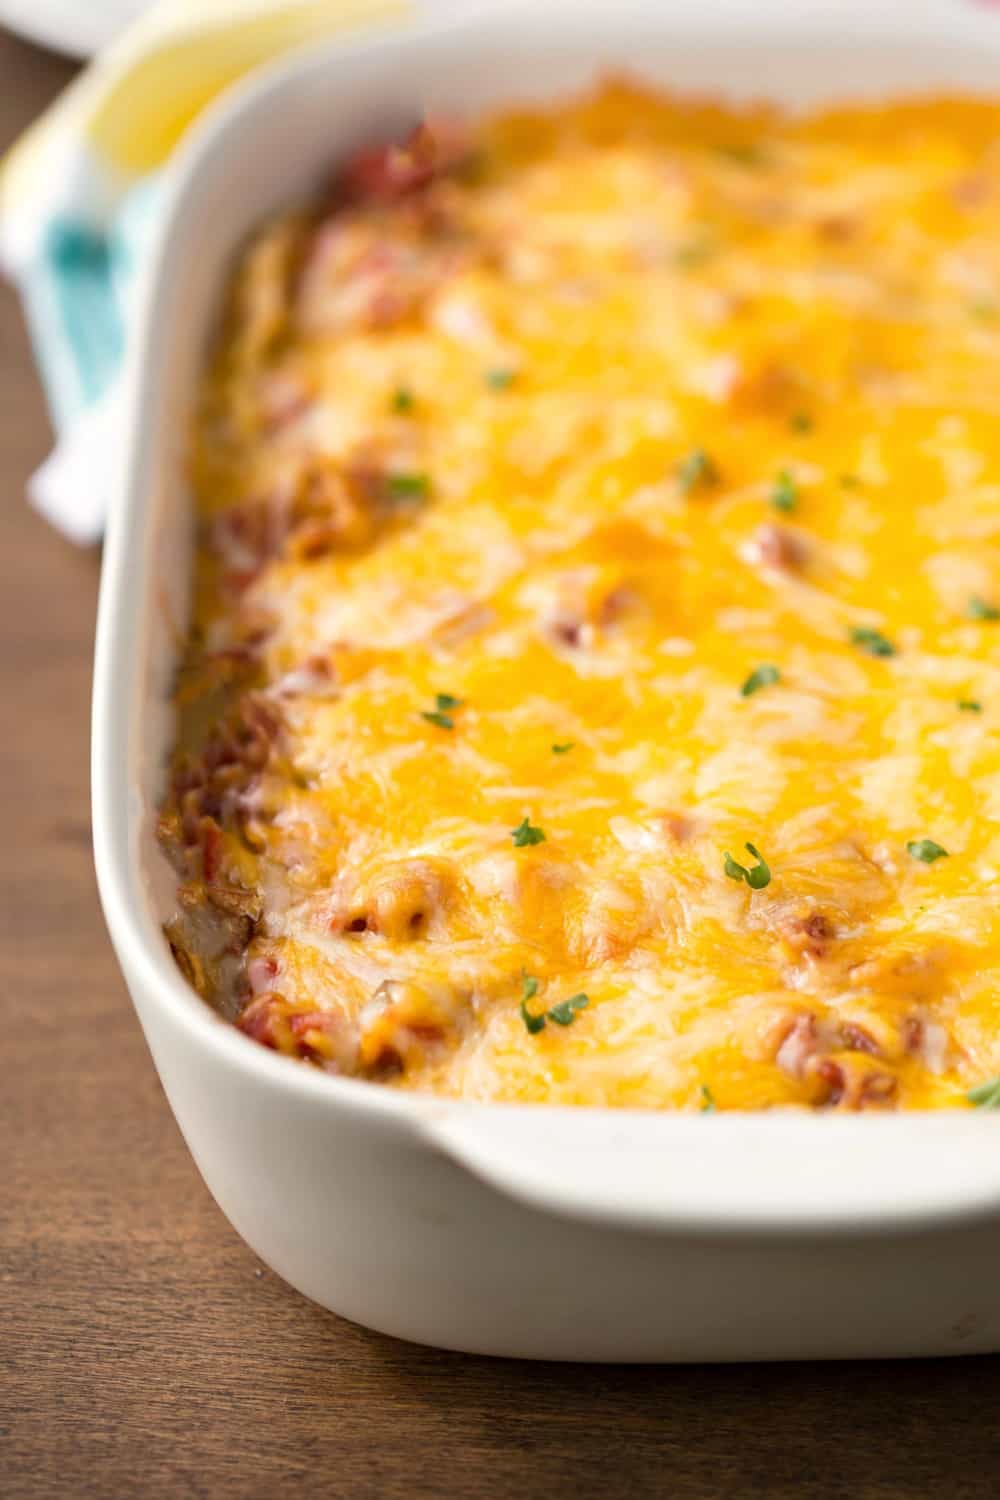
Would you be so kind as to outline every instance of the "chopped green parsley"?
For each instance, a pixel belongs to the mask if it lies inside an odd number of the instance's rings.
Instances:
[[[984,600],[979,596],[972,596],[968,602],[966,612],[968,618],[975,621],[986,622],[995,622],[1000,620],[1000,609]]]
[[[564,1027],[571,1025],[577,1014],[589,1005],[589,997],[584,993],[580,993],[556,1004],[543,1013],[531,1013],[527,1007],[527,1000],[533,998],[537,992],[537,981],[530,976],[523,976],[524,994],[520,1004],[520,1014],[529,1034],[537,1034],[545,1028],[547,1020]]]
[[[906,847],[909,854],[914,858],[925,863],[932,863],[941,857],[948,857],[948,851],[939,844],[928,838],[908,841]]]
[[[495,391],[503,391],[509,389],[516,379],[516,372],[506,368],[495,368],[486,372],[485,379],[489,388]]]
[[[709,487],[718,482],[719,472],[713,460],[703,448],[696,448],[678,464],[677,476],[682,494],[686,495],[699,488]]]
[[[876,629],[865,627],[854,627],[850,633],[851,643],[859,647],[871,656],[884,658],[893,657],[896,653],[896,648],[886,636]]]
[[[716,1112],[717,1106],[711,1090],[707,1085],[702,1085],[700,1090],[702,1099],[701,1110],[702,1113]]]
[[[521,822],[511,833],[513,845],[518,848],[536,845],[544,841],[546,836],[543,830],[539,827],[532,825],[527,814]]]
[[[522,977],[523,999],[528,1000],[534,998],[538,991],[539,981],[535,976],[523,973]]]
[[[812,430],[814,425],[812,417],[803,411],[793,414],[790,423],[792,430],[798,433],[806,433]]]
[[[692,269],[702,264],[712,256],[715,247],[711,238],[706,236],[693,238],[678,246],[674,253],[673,259],[675,264],[682,269]]]
[[[788,470],[783,470],[778,473],[770,498],[772,506],[781,511],[787,513],[794,510],[798,501],[798,491],[794,478]]]
[[[435,698],[436,710],[422,712],[421,717],[438,727],[447,730],[452,730],[454,726],[454,720],[449,712],[462,706],[463,700],[447,693],[438,693]]]
[[[732,142],[719,145],[716,149],[718,154],[734,163],[747,168],[761,168],[767,164],[767,156],[760,145],[752,142]]]
[[[966,1096],[970,1103],[979,1108],[994,1109],[1000,1109],[1000,1075],[978,1085],[969,1090]]]
[[[763,664],[750,673],[740,688],[741,697],[750,697],[764,687],[778,683],[781,676],[779,669],[771,664]]]
[[[548,1010],[547,1015],[550,1020],[561,1026],[569,1026],[573,1021],[577,1013],[587,1007],[590,998],[584,993],[579,993],[563,1001],[559,1002]]]
[[[430,492],[430,482],[427,474],[398,472],[386,475],[385,486],[387,497],[394,501],[418,500],[427,498]]]
[[[398,387],[393,394],[392,403],[392,409],[397,413],[403,414],[411,411],[414,406],[414,397],[411,391],[404,387]]]
[[[729,878],[739,881],[743,880],[751,890],[763,890],[771,881],[771,871],[760,853],[751,843],[747,842],[744,846],[757,863],[749,868],[739,864],[727,851],[724,865],[725,873]]]
[[[982,712],[982,704],[977,700],[967,699],[957,700],[957,706],[960,711],[978,713]]]
[[[551,750],[553,754],[560,755],[566,754],[576,746],[574,741],[559,743],[552,743]]]
[[[520,1004],[520,1013],[525,1026],[529,1034],[537,1034],[545,1028],[546,1018],[544,1014],[536,1014],[529,1012],[526,1002],[523,998]]]

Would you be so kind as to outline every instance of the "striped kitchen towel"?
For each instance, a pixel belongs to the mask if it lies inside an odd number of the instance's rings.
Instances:
[[[72,539],[85,544],[101,536],[117,440],[121,360],[129,329],[130,297],[146,244],[157,228],[160,172],[189,126],[220,92],[254,68],[289,49],[339,28],[357,28],[404,12],[405,0],[160,0],[83,73],[11,150],[0,167],[0,265],[21,295],[56,434],[55,449],[29,482],[29,495],[36,507]]]

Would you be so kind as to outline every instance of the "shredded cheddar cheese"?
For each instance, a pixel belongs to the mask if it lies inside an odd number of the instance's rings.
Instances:
[[[183,878],[170,940],[190,980],[256,1040],[325,1068],[411,1089],[479,1099],[702,1110],[775,1107],[939,1107],[974,1102],[1000,1066],[1000,113],[990,103],[945,99],[839,110],[805,118],[677,101],[616,82],[560,108],[419,131],[405,144],[361,152],[326,200],[264,228],[242,257],[200,402],[192,465],[200,533],[193,626],[178,681],[180,728],[161,834]]]

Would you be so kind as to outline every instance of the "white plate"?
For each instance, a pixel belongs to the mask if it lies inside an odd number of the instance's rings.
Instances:
[[[0,0],[0,24],[36,43],[79,59],[91,56],[105,46],[136,16],[151,5],[154,0]]]

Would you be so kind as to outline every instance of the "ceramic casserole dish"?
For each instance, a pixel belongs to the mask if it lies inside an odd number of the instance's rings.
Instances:
[[[128,382],[127,430],[106,546],[98,634],[94,721],[94,831],[101,896],[116,950],[172,1110],[206,1183],[233,1226],[277,1273],[325,1308],[399,1337],[466,1351],[535,1358],[655,1361],[926,1355],[1000,1350],[1000,1116],[982,1111],[840,1116],[795,1113],[683,1115],[452,1102],[324,1075],[262,1049],[215,1016],[179,976],[161,932],[175,886],[153,836],[165,756],[174,729],[168,700],[178,638],[184,627],[192,537],[184,468],[192,397],[222,285],[236,248],[262,219],[322,183],[336,159],[407,126],[426,109],[463,113],[510,101],[558,99],[611,66],[665,87],[799,103],[940,89],[990,91],[1000,78],[1000,17],[943,1],[880,9],[852,0],[789,7],[774,0],[673,0],[668,4],[546,7],[542,13],[507,6],[469,19],[434,19],[365,40],[311,47],[252,80],[214,108],[170,169],[166,223],[144,285]]]

